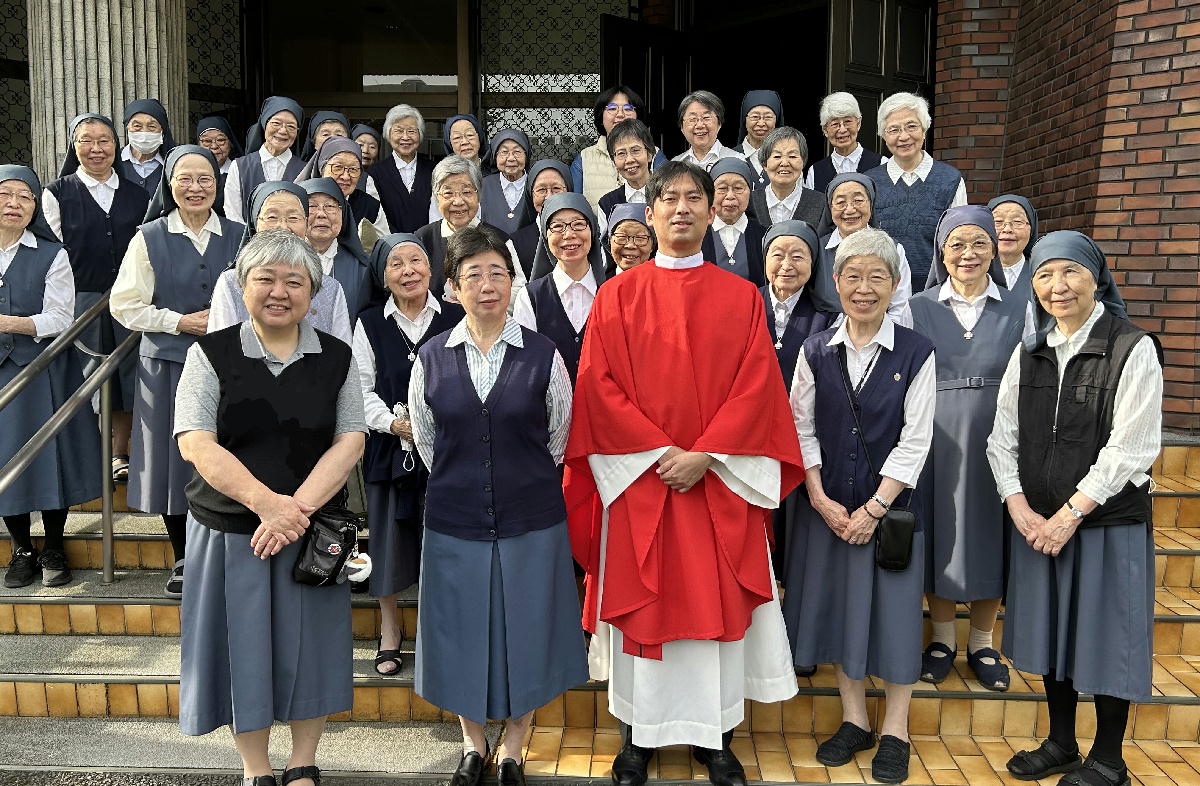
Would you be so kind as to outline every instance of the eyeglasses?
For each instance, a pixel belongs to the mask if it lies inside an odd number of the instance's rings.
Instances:
[[[348,174],[353,177],[359,176],[362,171],[361,167],[352,165],[349,166],[337,164],[330,164],[326,166],[332,177],[338,177],[344,174]]]
[[[456,199],[469,200],[475,198],[479,191],[471,186],[458,191],[442,190],[438,192],[437,196],[441,199],[452,201]]]
[[[294,123],[287,123],[277,120],[272,120],[267,123],[266,129],[273,131],[284,130],[291,132],[295,132],[298,131],[298,125]]]
[[[413,129],[397,127],[393,127],[390,136],[401,138],[419,138],[420,134],[418,129]]]
[[[621,110],[627,113],[635,112],[636,108],[632,104],[626,103],[627,104],[608,103],[605,107],[605,111],[612,111]]]
[[[748,186],[741,184],[736,184],[732,186],[726,185],[722,185],[715,188],[715,195],[722,197],[730,193],[738,197],[742,196],[749,190]]]
[[[623,246],[631,243],[638,247],[644,247],[649,244],[651,238],[648,234],[630,235],[622,233],[612,234],[612,241],[619,246]]]
[[[174,183],[181,188],[187,189],[196,184],[203,189],[207,189],[211,188],[215,185],[216,179],[212,176],[204,175],[194,178],[188,175],[178,176],[173,178]]]
[[[886,285],[893,280],[891,276],[880,273],[874,273],[866,277],[856,274],[842,274],[839,279],[841,283],[853,288],[862,284],[865,280],[868,285],[874,288]]]
[[[613,161],[623,161],[632,157],[640,157],[648,151],[642,145],[635,145],[628,148],[624,148],[617,151],[613,157]]]
[[[1027,228],[1030,226],[1030,222],[1020,218],[1012,219],[996,220],[996,228],[998,229],[1010,228],[1014,230],[1019,230]]]
[[[20,191],[16,192],[4,190],[0,190],[0,204],[6,204],[10,201],[15,198],[20,205],[24,207],[30,207],[36,205],[36,200],[31,191]]]
[[[473,272],[465,275],[459,276],[457,280],[462,284],[469,287],[474,288],[481,286],[486,277],[488,282],[499,285],[509,280],[511,277],[507,271],[494,270],[485,274],[481,272]]]
[[[889,126],[884,129],[884,135],[888,137],[895,137],[901,134],[902,131],[910,136],[919,134],[922,130],[921,124],[911,121],[902,126],[898,125],[893,125]]]
[[[465,134],[453,134],[449,137],[452,144],[466,142],[477,142],[479,138],[473,131]]]
[[[770,122],[776,120],[776,115],[772,112],[770,113],[751,113],[746,116],[746,120],[751,123]]]
[[[589,222],[584,219],[577,219],[570,222],[552,222],[547,227],[547,233],[556,236],[565,234],[568,229],[575,234],[581,234],[589,230],[590,226]]]
[[[201,136],[198,141],[200,145],[210,149],[223,147],[229,142],[228,138],[222,134],[223,135]]]
[[[844,118],[840,119],[834,119],[827,122],[824,127],[829,130],[834,131],[844,129],[852,129],[859,122],[857,118]]]
[[[715,114],[709,112],[701,115],[693,114],[686,115],[683,119],[683,125],[688,126],[694,126],[702,124],[707,125],[714,123],[717,119]]]
[[[532,193],[539,197],[547,197],[555,194],[564,193],[566,190],[565,186],[557,185],[551,186],[543,186],[533,189]]]
[[[336,214],[341,212],[341,206],[338,204],[315,204],[311,202],[309,204],[309,211],[310,215],[314,213],[320,213],[326,215]]]
[[[968,244],[961,241],[956,241],[951,243],[946,246],[947,250],[959,254],[965,253],[968,247],[977,254],[984,254],[990,252],[992,245],[990,240],[976,240]]]
[[[291,215],[284,217],[272,214],[258,216],[258,223],[268,226],[277,226],[283,224],[293,227],[301,225],[306,222],[306,217],[302,215]]]
[[[866,197],[859,195],[848,200],[843,197],[839,197],[833,200],[831,205],[834,210],[842,211],[848,207],[852,207],[856,209],[860,209],[865,206],[868,202]]]
[[[114,139],[111,137],[104,137],[97,139],[93,139],[88,137],[84,137],[75,140],[75,144],[86,149],[95,146],[106,148],[114,145]]]

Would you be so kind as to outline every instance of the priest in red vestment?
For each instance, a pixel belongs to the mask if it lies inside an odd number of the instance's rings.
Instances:
[[[617,786],[642,786],[654,747],[689,743],[717,786],[742,786],[745,774],[729,746],[733,728],[743,720],[745,698],[772,703],[795,695],[796,681],[770,561],[768,512],[803,479],[801,456],[785,389],[755,286],[703,259],[700,245],[714,216],[712,180],[704,170],[684,162],[669,162],[655,172],[646,188],[647,216],[658,240],[657,258],[605,282],[593,303],[580,361],[564,480],[574,553],[586,570],[585,627],[594,634],[589,655],[593,678],[609,680],[609,710],[627,726],[625,742],[612,767]]]

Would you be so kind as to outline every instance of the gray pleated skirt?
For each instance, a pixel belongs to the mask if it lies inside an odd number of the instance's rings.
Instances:
[[[102,491],[99,431],[94,413],[84,407],[37,455],[28,467],[0,497],[0,516],[65,508],[100,497]],[[8,462],[81,384],[82,378],[78,358],[69,350],[58,356],[44,372],[33,379],[21,394],[0,412],[0,467]],[[10,360],[0,361],[0,389],[18,374],[22,367]]]
[[[566,522],[549,528],[495,541],[464,540],[427,530],[423,542],[415,668],[415,691],[432,704],[476,722],[521,717],[588,679],[585,645]]]
[[[130,334],[129,330],[106,313],[90,323],[78,339],[86,346],[94,351],[110,353]],[[136,350],[125,357],[119,367],[118,372],[111,377],[113,411],[131,412],[133,408],[137,359]],[[103,293],[87,292],[76,292],[75,314],[76,318],[102,298]],[[86,376],[93,371],[102,361],[79,351],[83,372]],[[99,412],[99,391],[92,399],[94,412]]]
[[[914,532],[912,561],[904,572],[889,572],[875,566],[875,540],[863,545],[851,545],[837,537],[804,498],[797,505],[788,540],[787,589],[782,603],[795,665],[839,664],[850,679],[860,679],[870,675],[898,684],[914,684],[919,677],[922,646],[922,599],[925,548],[922,531]]]
[[[417,516],[397,517],[411,511],[408,498],[412,492],[407,490],[397,490],[392,482],[369,482],[365,484],[370,539],[368,551],[372,561],[372,572],[369,578],[369,594],[376,598],[398,593],[414,584],[420,576],[421,545],[423,528],[418,509]]]
[[[1154,549],[1152,529],[1148,524],[1093,527],[1078,530],[1056,558],[1035,552],[1017,532],[1011,539],[1010,572],[1002,650],[1020,671],[1044,675],[1053,669],[1059,679],[1071,678],[1077,691],[1139,701],[1151,697],[1154,590]]]
[[[294,582],[291,571],[302,541],[297,541],[265,561],[254,555],[249,544],[250,536],[218,532],[201,525],[189,514],[187,520],[188,557],[181,615],[180,730],[187,735],[203,735],[228,724],[236,734],[267,728],[274,722],[317,718],[351,709],[353,701],[353,663],[349,583],[330,587],[310,587]]]
[[[139,357],[133,415],[128,502],[134,508],[150,513],[180,515],[188,511],[185,487],[193,474],[193,466],[182,458],[176,441],[173,437],[174,403],[183,364],[157,358]]]

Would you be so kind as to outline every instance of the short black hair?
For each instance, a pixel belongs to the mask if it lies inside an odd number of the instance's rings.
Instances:
[[[604,135],[603,114],[607,105],[619,93],[624,94],[635,109],[638,119],[647,122],[647,107],[639,94],[626,85],[619,85],[603,91],[599,94],[593,109],[594,126],[598,134]]]
[[[607,136],[606,143],[610,158],[613,156],[613,150],[617,143],[628,137],[634,137],[644,145],[650,153],[652,159],[656,149],[650,130],[640,119],[626,119],[616,124]]]
[[[501,256],[510,275],[515,277],[515,267],[507,245],[508,238],[501,232],[490,225],[482,224],[475,227],[468,227],[454,233],[447,242],[444,265],[445,278],[457,281],[459,267],[468,258],[489,252],[495,252]]]
[[[709,207],[713,206],[715,195],[715,189],[713,181],[709,173],[702,168],[692,163],[681,161],[668,161],[652,172],[646,187],[646,200],[648,205],[653,205],[660,195],[663,189],[671,182],[681,177],[688,177],[703,190],[708,200]]]

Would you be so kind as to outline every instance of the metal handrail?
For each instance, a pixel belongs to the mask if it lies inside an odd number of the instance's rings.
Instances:
[[[81,385],[0,470],[0,493],[6,491],[33,461],[39,453],[91,399],[99,388],[100,394],[101,471],[102,487],[102,539],[103,583],[110,584],[115,581],[113,509],[113,484],[111,476],[112,450],[111,440],[112,422],[111,377],[119,370],[120,363],[140,342],[141,332],[133,332],[106,356],[81,346],[86,353],[104,360],[87,377]],[[106,293],[99,301],[82,314],[41,353],[0,390],[0,409],[11,403],[36,375],[44,371],[61,352],[75,344],[84,329],[108,309],[108,297]]]

